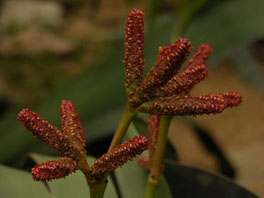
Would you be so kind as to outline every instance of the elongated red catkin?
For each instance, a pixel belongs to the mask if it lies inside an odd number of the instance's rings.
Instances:
[[[238,93],[234,92],[226,92],[228,93],[216,94],[212,94],[197,96],[191,96],[187,95],[183,96],[165,97],[158,101],[152,101],[147,104],[142,105],[138,110],[146,111],[152,114],[163,115],[170,115],[174,116],[185,115],[191,115],[196,116],[196,115],[221,113],[225,108],[236,106],[240,104],[242,100],[242,96]]]
[[[242,101],[242,95],[240,93],[236,92],[226,92],[221,94],[219,94],[223,97],[227,107],[231,107],[238,106]]]
[[[159,96],[163,97],[166,96],[170,96],[182,94],[185,95],[197,84],[206,77],[208,73],[208,69],[203,65],[192,65],[185,70],[181,73],[174,76],[162,87],[160,88],[160,92],[158,92]]]
[[[209,45],[205,44],[201,44],[203,45],[198,46],[196,50],[193,55],[188,62],[184,67],[183,71],[184,71],[190,67],[194,65],[200,65],[205,64],[205,63],[207,60],[212,51],[212,49]]]
[[[23,109],[18,115],[18,119],[32,135],[43,141],[49,146],[53,148],[56,152],[65,156],[70,157],[75,159],[81,155],[85,152],[83,142],[81,142],[81,145],[78,145],[75,138],[72,138],[70,134],[67,134],[74,128],[69,128],[67,129],[65,128],[66,126],[64,126],[64,130],[67,130],[67,133],[61,132],[58,128],[53,126],[47,121],[42,118],[34,112],[28,109]],[[64,119],[63,123],[66,125],[65,123],[66,121],[64,116],[63,120]],[[69,125],[66,127],[70,127],[70,125]],[[76,129],[80,127],[79,125]],[[79,136],[82,133],[80,132]]]
[[[211,95],[193,96],[186,95],[184,96],[178,96],[172,97],[162,98],[162,100],[155,101],[151,101],[142,105],[137,109],[142,112],[147,112],[151,114],[158,115],[170,115],[174,116],[187,115],[194,115],[192,116],[206,114],[214,113],[212,114],[219,113],[220,113],[227,107],[223,97],[219,94],[209,94]]]
[[[125,66],[126,72],[125,86],[129,88],[130,87],[136,86],[140,84],[142,80],[143,76],[144,64],[144,13],[137,9],[134,9],[129,12],[125,30],[125,43],[124,45],[125,53],[123,62]]]
[[[149,114],[148,119],[148,129],[147,127],[149,142],[149,146],[148,148],[150,161],[152,161],[152,159],[154,155],[156,149],[156,145],[158,134],[159,127],[160,121],[160,116],[158,115],[153,115]]]
[[[52,126],[50,123],[39,116],[34,112],[28,109],[23,109],[18,115],[18,119],[25,127],[31,134],[45,142],[47,145],[51,147],[57,152],[64,155],[66,151],[67,150],[68,150],[66,142],[66,138],[64,134],[62,134],[60,130],[56,127]]]
[[[143,95],[150,98],[152,97],[156,89],[162,86],[170,80],[170,78],[174,76],[179,70],[181,65],[186,59],[186,58],[189,54],[192,48],[192,47],[188,39],[180,38],[173,43],[173,44],[162,47],[160,47],[158,54],[158,56],[154,66],[150,70],[147,74],[146,78],[143,81],[142,85],[138,90],[139,94]]]
[[[36,181],[49,181],[55,179],[63,178],[73,172],[77,169],[77,165],[75,161],[74,161],[70,158],[64,157],[66,158],[60,158],[57,160],[48,161],[37,165],[33,168],[32,169],[31,174],[32,172],[32,178]]]
[[[61,124],[63,133],[67,136],[68,141],[71,142],[72,148],[73,146],[75,150],[79,152],[80,155],[85,155],[85,138],[81,123],[78,117],[75,106],[72,101],[67,101],[63,100],[61,104],[60,110],[61,114]]]
[[[109,173],[113,171],[115,169],[123,165],[129,160],[131,160],[148,148],[148,139],[142,135],[138,136],[136,136],[133,138],[119,145],[112,150],[108,153],[103,155],[103,156],[96,160],[91,168],[92,175],[96,177],[100,177],[104,175],[105,173]]]

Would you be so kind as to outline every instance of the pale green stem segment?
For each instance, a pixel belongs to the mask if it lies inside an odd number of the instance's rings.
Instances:
[[[90,198],[103,198],[104,196],[105,191],[107,183],[105,182],[106,183],[101,183],[96,185],[92,185],[94,186],[89,185],[90,189]]]
[[[118,145],[119,145],[124,137],[129,126],[134,117],[137,115],[137,112],[131,107],[127,104],[124,111],[123,115],[116,130],[113,138],[109,148],[108,151],[109,152]]]
[[[156,181],[152,179],[152,178],[149,174],[148,178],[146,190],[146,196],[144,197],[149,198],[154,198],[155,196],[156,190],[158,186],[159,182]]]
[[[123,115],[115,132],[114,136],[110,145],[108,151],[109,152],[122,142],[123,139],[130,124],[133,119],[137,114],[137,112],[131,107],[127,104],[124,111]],[[104,179],[102,182],[102,183],[94,185],[89,185],[90,189],[90,197],[93,198],[103,198],[104,194],[107,184],[107,178],[109,174],[106,174]]]
[[[124,137],[127,130],[130,124],[133,119],[137,114],[137,112],[131,107],[127,104],[126,106],[122,117],[117,128],[108,151],[109,152],[118,145],[119,145]],[[107,184],[107,178],[109,174],[105,174],[104,180],[100,183],[94,184],[90,183],[91,179],[89,170],[90,168],[86,160],[86,158],[80,158],[78,161],[78,165],[81,171],[85,174],[87,182],[89,186],[90,192],[90,198],[103,198]]]
[[[163,163],[163,159],[166,146],[167,138],[167,136],[172,116],[163,115],[160,119],[160,123],[158,133],[157,142],[155,152],[152,161],[152,167],[150,167],[150,173],[148,177],[147,187],[146,192],[146,198],[154,198],[155,196],[156,190],[158,186],[160,180],[162,163]]]

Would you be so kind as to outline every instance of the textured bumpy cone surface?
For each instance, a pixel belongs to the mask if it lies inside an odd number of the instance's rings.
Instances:
[[[47,181],[60,178],[63,178],[76,170],[77,166],[75,161],[74,161],[70,158],[65,158],[60,158],[57,160],[48,161],[44,163],[39,164],[32,168],[32,178],[37,181]]]
[[[61,106],[60,110],[61,112],[61,120],[62,130],[65,135],[66,135],[68,140],[77,152],[78,154],[76,155],[85,155],[85,139],[84,134],[81,123],[78,117],[75,106],[74,105],[71,101],[67,101],[63,100]]]
[[[45,143],[51,147],[57,152],[63,155],[67,155],[68,145],[66,138],[57,127],[52,126],[49,122],[45,120],[32,111],[28,109],[24,109],[18,114],[18,119],[25,127],[31,134],[45,142]]]
[[[178,95],[182,93],[188,93],[193,87],[193,86],[197,84],[207,76],[208,72],[207,68],[203,65],[193,65],[189,67],[181,73],[176,75],[169,80],[165,86],[160,88],[160,91],[159,96],[169,96]]]
[[[18,120],[23,124],[28,131],[36,137],[43,141],[57,152],[65,156],[75,159],[81,156],[85,156],[85,139],[80,120],[79,120],[74,104],[70,101],[63,101],[61,107],[61,117],[62,131],[55,127],[32,111],[28,109],[24,109],[20,112],[18,116]]]
[[[148,118],[148,129],[147,127],[149,142],[149,146],[148,151],[149,149],[149,156],[151,160],[153,156],[155,151],[156,145],[158,134],[159,127],[160,121],[160,116],[158,115],[149,115]]]
[[[125,30],[125,45],[124,43],[125,53],[123,63],[124,63],[126,70],[126,78],[125,83],[126,87],[131,87],[129,86],[137,85],[142,81],[144,66],[144,16],[143,12],[142,12],[137,9],[133,9],[133,10],[129,12]]]
[[[109,152],[109,153],[105,154],[97,160],[96,160],[91,168],[92,174],[99,177],[104,175],[105,173],[109,173],[113,171],[115,169],[123,165],[129,160],[131,160],[148,148],[148,139],[142,135],[138,136],[136,136],[133,138],[119,145]]]
[[[127,90],[129,104],[136,107],[139,102],[136,92],[136,88],[141,85],[143,76],[144,66],[145,65],[144,60],[144,13],[137,9],[133,9],[133,10],[129,12],[125,30],[125,40],[124,47],[125,51],[123,63],[125,66],[126,73],[125,84]]]
[[[194,65],[200,65],[205,64],[205,63],[207,60],[212,51],[212,49],[209,45],[205,44],[201,44],[203,45],[198,46],[196,50],[193,55],[188,62],[184,67],[184,70],[183,71],[190,67]]]
[[[144,112],[148,112],[152,114],[167,115],[179,116],[180,115],[194,115],[192,116],[198,115],[214,113],[221,113],[225,108],[236,106],[240,104],[242,100],[242,96],[238,93],[234,92],[229,92],[221,94],[214,94],[198,96],[191,96],[187,95],[183,96],[168,97],[158,101],[152,101],[147,104],[142,105],[139,109]]]
[[[154,66],[150,70],[147,74],[146,78],[143,81],[142,85],[138,90],[140,94],[145,96],[146,97],[151,98],[154,94],[156,89],[162,86],[179,71],[181,65],[186,59],[186,58],[189,54],[192,48],[188,39],[178,38],[180,39],[176,40],[173,44],[162,47],[160,47],[158,54],[158,56]]]

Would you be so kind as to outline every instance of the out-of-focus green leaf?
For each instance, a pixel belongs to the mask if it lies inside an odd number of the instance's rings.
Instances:
[[[144,197],[147,182],[148,172],[141,168],[137,166],[137,161],[138,157],[132,161],[126,164],[121,168],[116,169],[115,173],[118,184],[122,197],[128,198],[143,197]],[[163,176],[162,176],[159,187],[158,186],[156,197],[169,198],[173,197],[172,196],[169,187]],[[136,130],[135,125],[131,124],[128,130],[126,135],[126,139],[129,139],[139,134]]]
[[[248,44],[264,36],[264,29],[263,22],[264,14],[263,9],[264,5],[264,1],[260,0],[246,1],[248,0],[234,0],[230,1],[226,1],[218,2],[217,6],[213,6],[212,9],[208,10],[202,15],[193,19],[183,36],[191,40],[192,44],[196,46],[202,43],[208,43],[213,48],[213,52],[210,56],[209,63],[214,63],[226,57],[239,60],[237,69],[241,72],[244,77],[254,84],[263,85],[263,78],[260,74],[257,64],[248,54],[245,56],[246,52],[245,51]]]
[[[76,171],[76,172],[68,176],[63,179],[54,180],[47,183],[50,189],[52,196],[52,198],[78,198],[89,197],[89,189],[87,185],[86,180],[84,176],[80,171]],[[30,154],[30,157],[37,163],[41,163],[50,160],[58,159],[57,158],[33,153],[34,154]],[[117,198],[117,194],[114,186],[111,179],[109,179],[109,180],[105,194],[105,197],[113,198]],[[87,157],[88,162],[90,165],[94,163],[94,158],[90,157]]]
[[[3,198],[37,198],[35,197],[42,198],[51,198],[51,194],[42,182],[37,182],[33,181],[31,176],[30,173],[20,170],[0,165],[0,197]]]
[[[201,16],[197,17],[192,21],[184,34],[185,37],[190,39],[192,43],[197,45],[201,43],[207,43],[211,45],[213,49],[213,53],[209,56],[211,61],[216,61],[223,57],[220,55],[226,55],[226,51],[232,52],[232,48],[238,45],[247,44],[251,41],[257,38],[260,38],[264,36],[264,25],[262,27],[264,14],[262,9],[264,5],[264,2],[261,0],[255,0],[251,1],[243,0],[233,0],[231,1],[223,1],[210,9]]]

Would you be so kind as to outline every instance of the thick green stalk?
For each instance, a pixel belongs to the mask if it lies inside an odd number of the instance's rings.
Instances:
[[[123,115],[115,132],[114,136],[110,145],[108,151],[109,152],[118,145],[119,145],[124,137],[129,126],[134,117],[137,115],[137,112],[131,107],[127,104],[124,111]],[[107,184],[107,178],[109,174],[105,174],[104,180],[100,184],[92,185],[91,184],[89,185],[90,189],[90,197],[93,198],[103,198],[104,194]],[[89,182],[89,177],[88,180]]]
[[[148,178],[146,190],[146,198],[154,198],[155,196],[156,190],[158,186],[159,182],[158,182],[154,180],[153,179],[149,174]]]
[[[161,116],[159,128],[158,133],[157,142],[155,152],[152,161],[153,162],[151,167],[150,168],[150,174],[149,174],[147,186],[146,191],[146,198],[154,198],[157,187],[159,183],[161,173],[161,169],[163,161],[163,158],[166,146],[167,136],[172,116],[162,115],[164,116]]]
[[[103,183],[102,183],[94,185],[89,185],[90,189],[90,198],[103,198],[104,196],[105,191],[107,183],[105,182]]]
[[[137,114],[137,112],[131,107],[127,104],[124,111],[123,115],[116,130],[113,138],[109,148],[108,151],[108,152],[110,151],[118,145],[119,145],[124,137],[127,130],[130,124],[133,119]]]
[[[90,198],[103,198],[104,196],[105,190],[107,186],[107,178],[109,174],[105,174],[104,180],[101,181],[103,182],[97,183],[91,183],[92,178],[90,176],[89,166],[86,160],[86,158],[82,158],[78,160],[78,165],[81,170],[85,175],[90,191]],[[127,104],[122,117],[117,128],[109,148],[108,153],[110,151],[118,145],[120,144],[132,120],[135,116],[136,116],[137,112]]]

